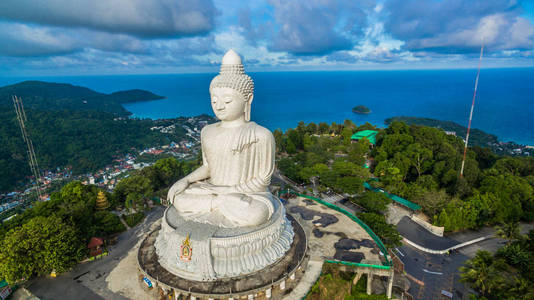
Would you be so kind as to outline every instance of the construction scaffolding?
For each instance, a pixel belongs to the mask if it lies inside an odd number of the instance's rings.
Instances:
[[[26,144],[27,148],[28,160],[32,174],[35,180],[35,189],[39,201],[41,198],[41,178],[40,171],[35,153],[34,147],[32,141],[29,136],[26,127],[26,123],[27,119],[26,115],[21,98],[14,95],[13,94],[12,98],[15,110],[21,131],[23,139]]]

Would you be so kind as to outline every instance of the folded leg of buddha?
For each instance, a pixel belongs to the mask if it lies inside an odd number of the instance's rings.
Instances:
[[[272,197],[271,193],[265,192],[249,193],[245,194],[238,191],[229,191],[221,194],[219,187],[206,182],[198,182],[193,184],[186,190],[175,198],[175,206],[177,210],[184,219],[228,228],[250,226],[257,226],[269,219],[273,212]]]

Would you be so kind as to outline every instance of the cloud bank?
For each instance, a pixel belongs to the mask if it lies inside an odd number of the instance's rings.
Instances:
[[[530,49],[534,47],[534,25],[526,19],[519,15],[523,12],[519,1],[479,0],[468,1],[450,0],[436,1],[414,0],[388,0],[384,6],[384,10],[388,15],[384,28],[394,37],[405,42],[402,48],[411,51],[428,51],[442,53],[466,53],[479,51],[482,41],[490,51],[516,49]]]
[[[214,25],[214,19],[217,13],[214,4],[209,0],[111,0],[48,0],[44,1],[34,0],[1,0],[0,5],[0,18],[12,21],[71,28],[78,27],[106,32],[127,34],[145,38],[155,38],[203,34],[213,29]]]
[[[143,73],[215,70],[221,56],[228,48],[233,48],[242,54],[250,68],[258,70],[395,68],[468,66],[475,59],[483,41],[486,47],[485,54],[489,67],[534,65],[534,7],[515,0],[368,0],[354,1],[332,0],[254,0],[243,2],[216,0],[97,0],[90,1],[71,0],[1,0],[0,5],[0,70],[0,75],[14,72],[71,70],[75,72],[94,72]]]

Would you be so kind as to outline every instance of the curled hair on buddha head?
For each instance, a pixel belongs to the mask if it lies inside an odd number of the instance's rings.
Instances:
[[[212,88],[231,88],[239,92],[244,98],[247,103],[245,111],[245,117],[246,121],[250,121],[250,116],[251,104],[253,97],[254,87],[254,83],[250,76],[246,75],[240,56],[233,50],[229,50],[224,56],[222,62],[219,75],[212,79],[209,89],[211,93]]]

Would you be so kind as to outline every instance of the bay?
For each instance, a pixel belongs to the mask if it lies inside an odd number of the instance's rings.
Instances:
[[[272,130],[279,128],[284,130],[296,126],[299,121],[310,122],[334,122],[341,123],[347,118],[359,125],[367,122],[383,127],[385,118],[395,116],[406,116],[425,117],[452,121],[467,126],[474,85],[476,70],[456,70],[351,71],[307,72],[264,72],[250,73],[255,82],[255,96],[253,101],[252,120]],[[161,100],[133,103],[123,105],[136,117],[156,119],[198,115],[203,113],[212,115],[208,87],[214,74],[123,75],[103,76],[23,77],[0,77],[0,85],[6,85],[29,79],[69,83],[83,86],[105,93],[134,88],[145,89],[166,97]],[[482,69],[478,89],[472,127],[497,135],[500,140],[534,145],[534,68],[516,68],[512,69]],[[367,115],[354,114],[351,110],[355,105],[365,105],[373,111]]]

